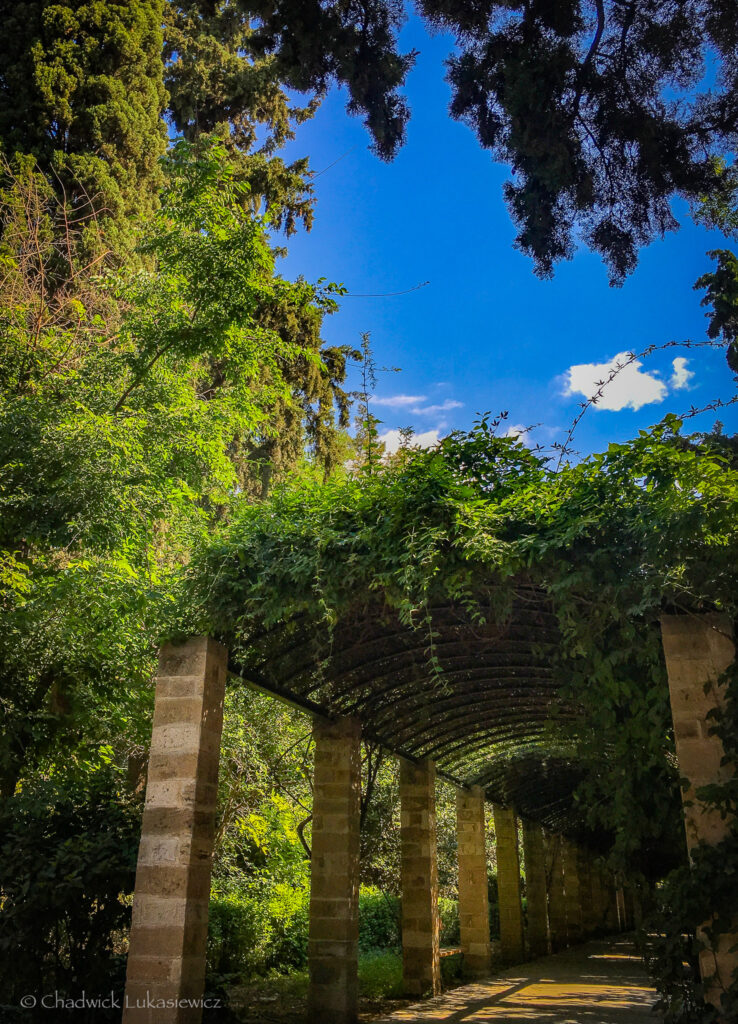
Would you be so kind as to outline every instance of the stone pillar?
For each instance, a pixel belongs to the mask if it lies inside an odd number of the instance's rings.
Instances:
[[[604,926],[605,930],[609,935],[618,931],[618,920],[614,889],[611,872],[608,868],[603,866],[602,879]]]
[[[607,897],[604,880],[604,876],[602,864],[597,860],[592,864],[591,869],[594,911],[595,929],[596,933],[604,933],[607,929],[606,919],[607,917]]]
[[[625,895],[623,887],[619,887],[616,891],[616,907],[619,926],[620,932],[628,930],[629,926],[625,901]]]
[[[677,755],[682,778],[689,784],[683,791],[685,825],[688,850],[700,842],[715,846],[727,835],[733,823],[721,817],[718,811],[707,806],[697,799],[697,790],[704,785],[724,782],[734,774],[734,765],[721,765],[725,751],[719,738],[710,734],[709,712],[722,706],[725,700],[724,688],[717,684],[718,677],[734,662],[735,654],[732,623],[727,616],[719,614],[701,615],[663,615],[661,621],[662,639],[667,670]],[[738,953],[729,951],[738,943],[738,920],[732,933],[721,935],[716,948],[711,948],[704,929],[697,933],[706,947],[700,954],[700,967],[707,1000],[719,1008],[722,992],[738,974]]]
[[[605,869],[604,878],[605,925],[607,931],[612,934],[620,930],[619,913],[616,888],[612,874],[609,870]]]
[[[550,880],[549,885],[549,921],[552,951],[557,952],[567,947],[567,929],[566,906],[562,860],[562,840],[560,836],[552,835],[548,837],[547,850],[548,871]]]
[[[583,937],[590,937],[596,929],[596,899],[594,873],[592,869],[589,852],[579,846],[578,851],[578,871],[580,886],[579,903]]]
[[[204,990],[208,909],[227,657],[226,649],[208,637],[202,637],[177,645],[165,645],[160,652],[146,793],[135,886],[123,1016],[124,1024],[198,1024],[203,1007],[157,1007],[156,1001],[201,1000]]]
[[[471,790],[457,790],[456,795],[458,848],[460,941],[464,951],[464,969],[472,975],[483,976],[490,971],[490,943],[487,864],[485,838],[484,790],[476,787]]]
[[[623,899],[625,911],[625,917],[627,924],[627,928],[629,931],[634,929],[636,924],[635,913],[635,904],[633,890],[630,885],[625,885],[623,889]]]
[[[403,957],[403,987],[408,996],[419,996],[429,993],[435,995],[440,992],[440,925],[438,909],[438,884],[435,806],[435,766],[429,761],[418,764],[400,758],[401,843],[402,931]]]
[[[497,858],[498,901],[499,908],[501,953],[503,963],[512,964],[523,962],[524,958],[523,923],[520,884],[520,872],[516,815],[512,808],[504,808],[497,804],[493,805]]]
[[[548,927],[547,894],[544,838],[541,826],[533,822],[523,820],[523,840],[527,903],[527,935],[528,949],[531,956],[536,957],[547,955],[548,950]]]
[[[310,1024],[356,1024],[358,1009],[358,914],[360,793],[361,789],[360,722],[354,718],[343,718],[332,721],[318,719],[314,722],[315,756],[312,832],[311,885],[308,954],[309,975],[308,1018]]]
[[[577,846],[568,839],[562,839],[562,853],[566,906],[567,930],[567,940],[569,945],[580,942],[582,938],[581,885],[579,874],[579,859]]]

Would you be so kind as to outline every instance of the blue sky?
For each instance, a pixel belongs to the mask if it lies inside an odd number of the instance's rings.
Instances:
[[[592,382],[604,375],[590,364],[604,365],[619,354],[674,340],[705,339],[705,312],[692,283],[711,266],[705,250],[725,244],[723,237],[696,227],[684,216],[682,229],[642,251],[639,267],[621,289],[610,288],[600,258],[584,250],[557,268],[553,281],[536,279],[529,259],[512,248],[515,232],[502,199],[502,185],[510,173],[480,148],[471,130],[447,116],[450,94],[442,65],[452,46],[449,37],[429,37],[418,20],[412,16],[401,35],[402,47],[421,51],[406,90],[412,110],[407,143],[393,163],[384,164],[368,150],[369,140],[361,121],[345,114],[345,93],[335,89],[285,152],[287,159],[309,154],[316,173],[317,208],[314,230],[292,237],[282,273],[341,282],[349,289],[339,312],[327,321],[324,334],[329,343],[358,345],[361,332],[370,332],[376,362],[402,370],[380,375],[373,412],[382,419],[381,433],[409,425],[428,441],[455,428],[468,428],[479,412],[508,410],[510,426],[540,424],[529,436],[544,445],[563,438]],[[678,414],[735,391],[723,351],[676,348],[654,354],[618,376],[599,407],[588,410],[575,434],[575,447],[583,453],[604,449],[609,442],[627,439],[672,411]],[[708,429],[718,417],[730,431],[738,430],[736,407],[692,419],[693,429]],[[359,297],[408,290],[427,280],[428,286],[395,297]]]

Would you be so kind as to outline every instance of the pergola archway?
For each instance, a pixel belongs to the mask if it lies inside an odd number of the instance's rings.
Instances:
[[[349,1024],[357,1013],[359,743],[362,733],[401,757],[404,965],[406,990],[413,995],[439,989],[439,948],[435,885],[433,782],[436,771],[458,787],[461,940],[470,962],[482,973],[489,958],[483,818],[485,799],[493,802],[497,837],[503,955],[510,962],[523,959],[526,949],[521,917],[516,816],[523,818],[529,903],[527,948],[532,955],[576,941],[594,931],[633,921],[621,880],[604,876],[596,859],[596,838],[587,837],[570,799],[579,779],[576,765],[553,747],[549,710],[557,695],[549,660],[557,641],[556,625],[543,594],[531,587],[516,600],[505,626],[470,620],[468,611],[446,605],[432,609],[439,673],[430,672],[427,637],[371,603],[332,630],[330,658],[317,637],[296,620],[254,635],[251,644],[229,656],[223,644],[204,638],[165,647],[161,654],[129,960],[125,1021],[198,1020],[202,1008],[146,1006],[159,1000],[197,1001],[203,993],[207,909],[223,695],[228,672],[314,715],[316,747],[310,947],[311,1019],[317,1024]],[[707,735],[705,682],[716,679],[734,656],[729,623],[713,616],[666,616],[664,639],[683,772],[699,785],[720,773],[717,741]],[[707,835],[717,839],[725,829],[693,807],[687,811],[691,840]],[[546,893],[544,833],[556,862],[553,882]]]
[[[125,1021],[199,1021],[204,978],[207,912],[223,697],[227,676],[301,708],[314,717],[315,757],[309,955],[311,1024],[354,1024],[357,1010],[360,742],[363,735],[400,758],[403,967],[408,994],[437,991],[440,973],[433,780],[440,774],[457,788],[461,939],[469,967],[484,973],[490,957],[484,836],[485,804],[491,802],[495,821],[503,957],[511,963],[633,921],[638,906],[628,879],[608,875],[599,856],[610,840],[590,830],[573,796],[583,776],[571,736],[586,675],[562,700],[562,676],[569,668],[572,616],[592,605],[599,637],[607,637],[610,610],[654,651],[659,612],[668,680],[679,768],[692,786],[686,797],[687,844],[719,842],[730,826],[696,797],[697,788],[731,773],[708,715],[725,697],[716,682],[735,657],[731,619],[704,608],[732,606],[725,596],[732,578],[721,569],[722,520],[708,522],[701,541],[710,558],[696,561],[697,601],[677,609],[665,580],[676,566],[681,597],[694,531],[711,511],[705,500],[721,469],[720,456],[697,463],[677,445],[644,437],[637,452],[617,450],[607,475],[599,464],[566,480],[547,476],[530,453],[506,440],[475,436],[434,453],[418,453],[381,476],[336,486],[304,511],[302,493],[264,510],[254,509],[200,566],[212,636],[166,645],[161,652],[129,958]],[[732,935],[726,935],[700,960],[709,999],[719,1002],[720,984],[737,973]],[[654,570],[663,539],[650,525],[670,496],[675,550]],[[521,819],[528,902],[527,931],[523,928],[517,822]],[[412,592],[399,581],[426,555],[433,568]],[[558,599],[572,579],[586,579],[587,591],[567,607]],[[629,531],[624,544],[608,546],[613,528]],[[152,992],[176,1005],[151,1007],[145,1002]],[[712,571],[720,577],[714,598],[704,587]],[[624,510],[600,523],[593,510]],[[540,550],[531,552],[539,528],[545,536]],[[731,506],[726,498],[719,512],[729,523]],[[513,556],[496,557],[505,543]],[[504,504],[521,494],[519,508]],[[433,539],[424,549],[417,533]],[[634,659],[635,672],[650,663]]]

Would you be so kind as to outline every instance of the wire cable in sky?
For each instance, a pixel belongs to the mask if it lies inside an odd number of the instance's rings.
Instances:
[[[345,293],[341,298],[350,297],[360,297],[364,298],[373,297],[388,297],[399,296],[411,293],[421,289],[430,284],[430,281],[424,281],[411,288],[405,290],[388,293]]]
[[[335,160],[320,171],[312,174],[311,179],[313,181],[325,173],[337,164],[357,148],[355,145],[342,154]]]

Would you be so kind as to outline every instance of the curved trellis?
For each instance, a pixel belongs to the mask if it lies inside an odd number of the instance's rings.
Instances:
[[[232,673],[305,709],[329,716],[358,716],[366,736],[410,760],[433,759],[440,775],[459,786],[481,785],[492,801],[513,805],[523,814],[554,830],[582,831],[571,795],[581,780],[581,772],[563,750],[552,725],[552,708],[556,708],[556,721],[572,715],[558,703],[554,661],[560,638],[556,620],[544,591],[530,586],[521,587],[503,621],[497,620],[486,602],[464,607],[447,601],[431,604],[425,620],[414,627],[402,623],[396,612],[375,602],[358,604],[329,629],[301,617],[264,629],[253,629],[231,646]]]
[[[190,616],[187,632],[220,636],[230,650],[231,672],[314,713],[360,718],[365,735],[410,760],[433,759],[440,774],[459,785],[483,786],[491,800],[511,805],[550,828],[584,834],[583,812],[571,797],[584,778],[595,804],[620,771],[619,724],[638,717],[653,728],[646,762],[670,815],[678,792],[668,720],[668,696],[658,625],[663,609],[680,613],[734,607],[738,474],[719,439],[697,445],[678,436],[678,422],[668,422],[632,442],[552,474],[541,459],[510,438],[494,438],[485,422],[467,435],[451,435],[434,451],[410,451],[363,474],[316,487],[279,488],[265,506],[241,508],[238,518],[192,562],[187,600],[201,616]],[[575,718],[587,733],[572,733]]]

